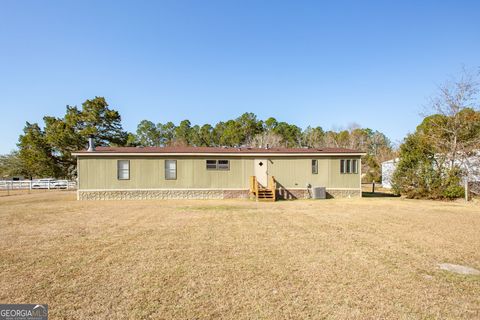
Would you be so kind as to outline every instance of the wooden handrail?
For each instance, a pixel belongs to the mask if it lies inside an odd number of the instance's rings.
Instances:
[[[250,176],[250,193],[255,195],[255,196],[258,201],[259,197],[259,191],[260,185],[256,177],[257,176]],[[271,190],[273,196],[273,200],[276,201],[276,181],[274,177],[275,176],[270,176],[267,181],[267,185],[266,188],[270,190]]]
[[[276,181],[274,177],[275,176],[270,176],[268,182],[268,187],[272,192],[274,201],[276,201]]]
[[[258,182],[256,178],[256,176],[250,176],[250,193],[251,193],[255,194],[258,199]]]

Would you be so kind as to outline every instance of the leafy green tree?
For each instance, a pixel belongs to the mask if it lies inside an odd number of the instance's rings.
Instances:
[[[188,120],[184,120],[180,122],[180,124],[175,129],[175,143],[179,145],[189,145],[191,136],[191,122]]]
[[[442,179],[442,167],[437,161],[435,156],[436,152],[428,138],[424,135],[418,133],[409,135],[401,146],[399,155],[400,159],[396,169],[393,175],[392,184],[393,188],[396,193],[403,194],[410,198],[440,198],[438,190]]]
[[[416,132],[408,136],[400,147],[399,159],[400,159],[392,179],[394,191],[400,194],[403,194],[410,198],[424,198],[435,199],[460,197],[463,193],[463,189],[460,184],[463,173],[457,164],[451,165],[448,160],[449,156],[441,152],[436,146],[433,140],[435,136],[431,136],[431,118],[427,117],[417,128]]]
[[[9,178],[20,175],[25,175],[26,171],[21,160],[17,151],[12,152],[4,155],[0,155],[0,178]]]
[[[67,108],[67,114],[64,119],[69,123],[70,114],[71,112],[73,120],[71,124],[75,126],[81,136],[86,137],[93,136],[97,145],[103,146],[114,145],[121,146],[125,145],[128,135],[122,128],[121,117],[118,111],[109,108],[109,106],[104,97],[95,97],[94,99],[86,100],[82,105],[81,111],[78,111],[76,107]]]
[[[133,147],[140,146],[140,143],[138,142],[136,134],[134,133],[129,132],[127,135],[127,140],[125,146],[129,147]]]
[[[263,122],[263,131],[272,132],[273,132],[278,125],[278,121],[275,118],[271,117],[267,119]]]
[[[162,137],[161,132],[158,128],[153,122],[146,120],[142,120],[137,127],[136,134],[136,139],[137,143],[141,146],[147,147],[160,146],[162,145]]]
[[[411,197],[450,198],[461,196],[463,189],[460,185],[461,179],[468,176],[471,171],[480,164],[477,154],[480,147],[480,112],[476,110],[478,108],[477,99],[480,92],[480,86],[476,75],[464,71],[459,80],[447,83],[439,87],[438,95],[432,99],[432,114],[427,115],[414,133],[407,138],[400,148],[400,161],[394,176],[394,184],[396,191]]]
[[[70,153],[85,148],[89,136],[93,135],[97,146],[113,145],[125,145],[129,134],[121,129],[121,118],[118,112],[110,108],[103,97],[96,97],[91,100],[85,100],[80,111],[76,106],[67,106],[65,116],[60,118],[45,116],[44,120],[45,126],[43,131],[38,124],[27,124],[24,130],[24,134],[19,137],[19,155],[28,171],[30,176],[47,176],[71,178],[75,175],[76,165],[76,160]]]
[[[63,175],[55,160],[54,152],[48,143],[44,132],[37,123],[31,124],[27,122],[22,135],[20,135],[18,144],[19,148],[19,152],[18,156],[22,164],[24,171],[23,173],[29,178],[40,177],[62,177]]]
[[[238,145],[242,145],[250,142],[255,136],[263,131],[262,122],[258,120],[256,115],[253,113],[244,113],[239,117],[235,120],[239,128],[241,135],[239,139]]]
[[[244,140],[244,136],[242,132],[240,124],[234,120],[229,120],[222,124],[222,128],[221,135],[219,138],[219,145],[226,146],[240,146]]]
[[[287,122],[279,122],[273,130],[273,132],[277,134],[282,137],[282,143],[284,147],[296,147],[300,145],[301,140],[302,136],[302,132],[300,128],[298,126],[286,123]]]
[[[200,134],[200,127],[199,125],[195,125],[191,127],[191,128],[189,136],[189,144],[193,146],[203,146],[203,143],[202,138]]]
[[[369,182],[368,183],[373,181],[377,182],[381,182],[381,168],[380,164],[374,155],[370,154],[367,154],[362,160],[362,171],[364,174],[364,178],[363,176],[362,181],[367,182]]]
[[[323,146],[324,144],[324,134],[325,136],[324,130],[320,127],[311,127],[309,126],[303,131],[302,136],[302,142],[303,146],[309,147],[312,148],[318,148]]]
[[[199,133],[201,141],[201,145],[204,146],[215,146],[214,129],[210,124],[204,124],[200,129]]]
[[[157,124],[157,129],[160,134],[161,147],[162,146],[171,145],[173,142],[175,138],[175,133],[176,127],[173,122],[168,122],[164,124],[160,123]]]

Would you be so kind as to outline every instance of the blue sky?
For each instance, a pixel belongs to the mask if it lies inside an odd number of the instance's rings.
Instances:
[[[134,131],[139,121],[146,118],[155,122],[178,121],[187,118],[198,124],[211,123],[236,117],[245,111],[254,112],[261,118],[273,117],[302,126],[321,126],[326,129],[347,127],[352,122],[384,132],[394,141],[399,141],[419,123],[419,114],[438,85],[460,71],[462,67],[476,68],[480,67],[480,1],[198,1],[4,1],[0,5],[0,153],[6,153],[15,148],[18,137],[26,121],[40,123],[44,115],[63,116],[66,105],[80,105],[85,99],[104,95],[112,107],[120,111],[125,129]]]

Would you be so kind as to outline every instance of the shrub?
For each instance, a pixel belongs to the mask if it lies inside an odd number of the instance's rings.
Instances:
[[[463,196],[464,194],[464,188],[459,185],[451,185],[447,187],[446,187],[444,191],[443,190],[443,195],[445,198],[452,199],[459,198]]]

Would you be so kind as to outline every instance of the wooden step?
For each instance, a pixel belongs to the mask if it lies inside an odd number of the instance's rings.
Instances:
[[[275,201],[274,194],[272,190],[263,188],[262,189],[258,189],[258,193],[257,197],[258,201],[268,201],[272,202]]]

